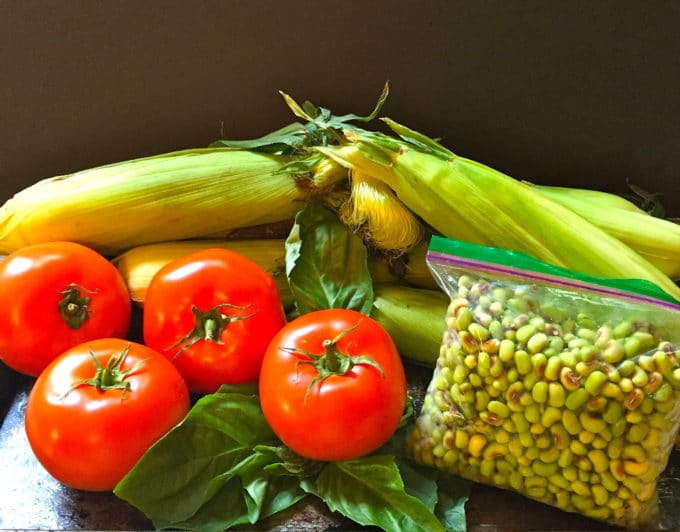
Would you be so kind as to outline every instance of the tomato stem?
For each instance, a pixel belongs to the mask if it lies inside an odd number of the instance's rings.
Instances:
[[[80,328],[84,322],[88,320],[90,311],[89,306],[91,298],[82,294],[82,292],[94,293],[77,284],[71,283],[63,290],[59,292],[64,295],[57,304],[62,318],[69,328],[76,330]]]
[[[131,346],[129,344],[118,354],[112,353],[107,362],[106,366],[102,366],[95,354],[90,349],[89,353],[95,368],[95,374],[91,379],[86,379],[71,386],[64,395],[65,396],[75,389],[81,386],[86,385],[94,386],[98,391],[104,391],[114,389],[122,389],[123,393],[120,400],[122,400],[130,388],[130,383],[126,381],[126,377],[138,370],[143,364],[145,360],[140,361],[124,371],[121,368]]]
[[[214,342],[217,344],[222,344],[221,336],[226,327],[233,322],[247,319],[254,316],[254,313],[233,316],[222,313],[221,309],[226,308],[242,311],[248,307],[239,306],[223,303],[216,306],[208,310],[204,311],[193,305],[191,309],[194,316],[194,326],[189,332],[174,344],[167,349],[170,350],[182,346],[180,350],[172,357],[175,358],[199,341]]]
[[[324,350],[323,354],[314,353],[304,350],[296,348],[284,348],[287,352],[302,354],[308,357],[308,360],[300,360],[297,364],[311,365],[316,369],[318,373],[308,387],[305,394],[305,402],[313,388],[327,378],[333,375],[337,375],[341,376],[347,374],[355,365],[363,364],[372,366],[378,370],[385,379],[385,374],[383,369],[378,362],[367,356],[361,355],[352,356],[342,352],[337,345],[340,340],[351,333],[359,326],[360,322],[355,325],[347,329],[342,331],[333,339],[327,339],[322,342],[322,346]]]

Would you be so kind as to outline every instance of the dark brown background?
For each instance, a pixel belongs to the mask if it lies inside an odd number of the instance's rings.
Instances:
[[[663,194],[668,211],[680,216],[680,1],[632,1],[306,1],[172,1],[0,0],[0,201],[37,179],[105,163],[209,143],[220,135],[221,126],[230,138],[255,137],[289,122],[292,116],[276,91],[280,90],[341,112],[368,113],[386,79],[392,86],[385,114],[438,138],[457,153],[488,163],[516,177],[546,183],[593,187],[626,192],[626,180]]]

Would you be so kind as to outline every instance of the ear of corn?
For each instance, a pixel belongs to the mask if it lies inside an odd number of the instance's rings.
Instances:
[[[592,191],[578,192],[574,193],[572,189],[559,187],[534,186],[534,188],[554,201],[573,211],[601,229],[625,243],[672,279],[680,280],[680,225],[665,219],[649,215],[623,198],[620,203],[617,196]],[[626,207],[626,202],[634,207]]]
[[[550,198],[560,202],[564,201],[575,202],[582,205],[590,205],[593,207],[603,209],[620,209],[626,211],[649,214],[631,201],[620,195],[598,190],[573,187],[566,187],[546,185],[540,185],[528,183]]]
[[[248,239],[246,240],[193,240],[156,243],[139,246],[130,249],[113,259],[113,263],[119,270],[126,282],[133,301],[143,306],[149,284],[154,275],[166,264],[171,261],[192,252],[210,248],[226,248],[241,254],[253,261],[270,273],[276,282],[280,291],[284,308],[288,309],[292,307],[293,297],[287,279],[285,271],[285,241],[281,239]]]
[[[269,272],[275,280],[281,293],[284,308],[289,311],[293,306],[293,297],[285,271],[285,239],[277,238],[248,238],[235,240],[213,239],[198,239],[162,242],[136,246],[115,257],[112,261],[126,281],[132,300],[143,307],[147,289],[152,278],[158,270],[170,261],[195,251],[215,247],[231,249],[249,258]],[[425,261],[427,243],[425,242],[412,251],[399,266],[391,265],[386,259],[379,257],[371,257],[368,268],[375,283],[402,283],[424,288],[439,289]]]
[[[434,367],[438,357],[446,324],[445,317],[449,299],[441,290],[433,290],[409,287],[391,283],[376,283],[374,287],[374,301],[371,316],[384,327],[393,339],[402,357],[420,364]]]
[[[134,246],[153,242],[200,237],[228,232],[234,228],[274,222],[293,218],[306,194],[283,169],[290,160],[286,157],[230,148],[207,148],[175,152],[113,164],[43,180],[19,192],[0,208],[0,252],[9,252],[29,244],[46,241],[69,240],[87,245],[105,254],[111,255]]]
[[[389,120],[389,125],[399,134],[417,138],[414,144],[382,134],[355,130],[346,134],[350,143],[316,148],[352,170],[360,170],[388,184],[396,193],[400,200],[442,235],[479,244],[522,251],[548,263],[590,274],[618,278],[640,278],[653,282],[677,299],[680,295],[680,289],[670,278],[628,246],[567,208],[548,198],[528,185],[480,163],[452,154],[431,140],[428,146],[425,137]]]

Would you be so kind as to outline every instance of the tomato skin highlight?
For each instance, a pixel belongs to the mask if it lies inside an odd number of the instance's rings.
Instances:
[[[272,276],[261,267],[244,256],[228,249],[211,248],[190,253],[167,264],[156,273],[149,284],[144,304],[143,323],[144,343],[159,351],[171,359],[185,379],[191,391],[203,394],[215,392],[221,385],[257,381],[263,356],[269,341],[285,323],[285,316],[278,287]],[[219,305],[230,305],[219,308],[221,315],[232,317],[218,336],[219,341],[201,338],[191,345],[181,340],[194,328],[197,321],[192,307],[205,312]]]
[[[122,339],[104,338],[84,343],[72,348],[53,361],[37,379],[29,395],[25,416],[25,429],[31,447],[37,459],[52,476],[63,484],[77,489],[91,491],[110,491],[134,465],[148,448],[184,418],[189,410],[189,392],[180,374],[164,356],[143,345]],[[95,375],[95,366],[88,351],[92,351],[101,365],[105,367],[112,354],[120,354],[128,345],[129,349],[121,370],[140,365],[123,380],[131,385],[128,390],[118,389],[100,390],[88,384],[70,388]]]
[[[131,311],[131,300],[124,280],[113,264],[97,252],[85,246],[71,242],[51,242],[28,246],[13,252],[0,262],[0,307],[3,315],[0,321],[0,359],[9,367],[24,374],[36,376],[56,357],[71,347],[92,339],[104,337],[125,337],[129,331]],[[70,327],[60,313],[59,304],[64,297],[64,293],[72,284],[82,295],[90,298],[87,308],[88,318],[76,329]]]
[[[397,428],[406,404],[407,386],[405,373],[399,354],[390,336],[377,322],[359,312],[343,309],[330,309],[306,313],[287,324],[273,339],[264,358],[259,381],[260,400],[265,417],[274,431],[284,444],[303,457],[323,461],[347,460],[368,454],[387,442]],[[313,365],[298,362],[310,360],[306,355],[291,351],[298,349],[317,354],[324,353],[324,340],[332,340],[344,331],[357,326],[336,342],[338,350],[352,357],[363,356],[370,357],[382,370],[370,364],[356,363],[345,375],[332,375],[312,385],[319,373]]]

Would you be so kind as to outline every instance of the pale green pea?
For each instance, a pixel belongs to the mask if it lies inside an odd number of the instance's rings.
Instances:
[[[571,483],[560,474],[559,474],[554,474],[549,477],[549,483],[554,485],[561,489],[569,489]]]
[[[521,492],[524,488],[524,478],[519,471],[515,470],[515,471],[511,472],[509,476],[508,481],[509,485],[514,489]]]
[[[532,447],[534,442],[534,435],[529,432],[523,432],[518,435],[519,440],[522,444],[525,449],[528,448]]]
[[[541,416],[541,410],[537,404],[531,404],[526,407],[524,414],[526,419],[531,423],[539,423]]]
[[[531,469],[538,475],[542,477],[548,477],[557,473],[557,464],[553,462],[554,463],[547,463],[540,460],[537,460],[531,463]],[[547,482],[543,485],[547,487]]]
[[[665,381],[658,389],[657,391],[652,394],[653,399],[658,402],[664,402],[668,401],[672,398],[673,394],[673,389],[671,384]],[[658,404],[657,407],[658,410]]]
[[[531,390],[531,395],[535,402],[539,403],[543,403],[547,402],[548,396],[548,383],[544,381],[540,381],[535,383]]]
[[[637,360],[638,365],[646,372],[652,373],[655,369],[654,358],[650,355],[644,354],[638,357]]]
[[[548,403],[550,406],[559,408],[564,406],[566,398],[566,393],[562,385],[553,381],[548,384]]]
[[[560,456],[557,460],[557,465],[564,469],[565,467],[569,467],[574,461],[574,453],[572,453],[570,449],[561,449]]]
[[[444,456],[443,459],[446,466],[453,466],[458,460],[458,453],[453,449],[449,449]]]
[[[569,434],[573,435],[577,435],[581,431],[581,427],[580,422],[577,415],[573,412],[569,410],[564,410],[562,413],[562,424]]]
[[[587,391],[592,395],[597,395],[601,390],[604,385],[607,381],[607,375],[603,372],[599,370],[595,370],[589,374],[585,381],[584,386]]]
[[[541,432],[535,432],[539,435],[536,438],[536,446],[540,449],[546,449],[552,446],[552,437],[545,433],[544,429],[539,422],[532,426],[532,428],[536,427],[537,431],[540,427]]]
[[[631,378],[632,383],[637,387],[644,387],[649,381],[649,376],[647,372],[641,367],[637,367],[634,372]]]
[[[533,371],[537,378],[542,379],[544,378],[544,374],[547,363],[547,358],[545,354],[541,352],[531,355],[531,360]]]
[[[473,316],[472,312],[468,306],[463,306],[458,308],[455,320],[455,326],[457,330],[466,330],[473,322]]]
[[[540,450],[536,447],[530,447],[525,450],[525,456],[530,460],[537,460],[540,454]]]
[[[635,362],[632,360],[624,360],[618,367],[619,372],[622,377],[630,377],[634,373],[636,366]]]
[[[632,334],[635,329],[634,325],[631,321],[625,320],[627,321],[623,321],[614,327],[612,333],[615,338],[623,338],[628,336]]]
[[[608,444],[608,440],[598,435],[594,439],[591,443],[591,446],[595,449],[604,449],[606,448]]]
[[[538,381],[539,380],[537,376],[533,373],[524,376],[522,380],[524,387],[528,390],[532,390],[534,386]]]
[[[532,336],[537,333],[537,329],[535,325],[531,324],[527,324],[522,326],[518,329],[516,333],[516,337],[517,341],[521,343],[526,345]]]
[[[470,373],[468,376],[468,380],[471,385],[476,388],[477,388],[481,387],[483,382],[481,377],[479,374],[475,373]]]
[[[609,459],[607,455],[603,450],[599,449],[593,449],[588,452],[587,456],[592,464],[594,471],[598,473],[598,474],[608,470],[609,466]]]
[[[504,402],[493,400],[488,403],[487,409],[491,412],[497,415],[502,418],[507,418],[510,414],[510,410]]]
[[[643,349],[641,341],[637,338],[631,336],[623,339],[623,346],[626,357],[630,358],[634,357],[640,353]]]
[[[542,351],[549,345],[549,341],[547,335],[541,332],[537,332],[530,337],[527,342],[527,348],[529,352],[534,354],[538,353]]]
[[[591,491],[589,486],[584,482],[579,480],[575,480],[571,485],[571,488],[573,492],[584,497],[587,497],[591,495]]]
[[[508,450],[510,454],[516,457],[522,456],[524,451],[524,446],[519,438],[513,438],[508,444]]]
[[[559,336],[552,336],[549,340],[549,347],[553,352],[557,354],[561,353],[564,349],[565,344],[563,338]]]
[[[582,412],[579,417],[580,422],[582,427],[586,430],[592,433],[596,434],[602,431],[606,428],[606,421],[602,418],[594,415],[588,412]]]
[[[562,412],[558,407],[547,406],[541,416],[541,425],[547,428],[550,427],[562,419]]]
[[[461,364],[457,364],[454,369],[453,374],[453,381],[458,384],[462,384],[466,380],[468,372],[466,366]]]
[[[495,465],[494,461],[490,460],[483,460],[479,466],[479,471],[482,476],[488,477],[492,476],[495,471]]]
[[[553,381],[557,381],[559,378],[560,372],[563,364],[561,359],[556,356],[548,358],[544,372],[544,377],[549,380]]]
[[[548,483],[547,479],[540,476],[535,476],[533,468],[529,468],[529,471],[527,475],[525,475],[525,488],[543,488],[547,487]]]
[[[559,509],[567,510],[571,505],[571,499],[570,494],[567,490],[558,492],[555,497],[555,504]]]
[[[592,329],[596,329],[597,325],[594,319],[589,315],[585,313],[579,313],[576,318],[576,323],[579,327],[583,328]]]
[[[606,451],[607,456],[612,460],[615,460],[621,457],[623,449],[625,446],[625,441],[620,437],[616,437],[610,441]]]
[[[580,408],[585,404],[589,397],[588,393],[584,388],[579,388],[569,393],[565,401],[565,406],[570,410],[576,410]]]
[[[542,463],[554,465],[556,469],[559,465],[556,463],[559,459],[561,452],[560,450],[554,447],[552,447],[542,451],[539,455],[539,461]]]
[[[514,423],[517,432],[525,432],[529,431],[530,423],[524,416],[521,412],[515,412],[511,414],[511,419]]]
[[[612,424],[624,417],[624,413],[625,409],[621,403],[613,401],[610,401],[604,411],[602,417],[607,423]]]
[[[650,431],[650,426],[646,423],[640,423],[631,425],[627,432],[626,437],[627,441],[634,443],[638,443],[642,442]]]
[[[598,506],[598,507],[587,510],[587,516],[593,519],[601,521],[605,521],[609,519],[612,513],[612,510],[606,506]]]
[[[608,492],[613,493],[617,491],[619,487],[618,481],[614,478],[612,474],[607,471],[599,473],[600,477],[600,483]]]
[[[574,455],[581,456],[585,456],[588,451],[588,447],[584,444],[578,440],[572,440],[569,448]]]
[[[563,367],[565,366],[570,368],[574,367],[577,361],[575,353],[568,351],[562,351],[558,356],[562,362]]]
[[[467,328],[468,332],[472,334],[474,338],[480,342],[486,341],[489,337],[489,333],[487,329],[478,323],[472,321]]]
[[[520,375],[526,375],[531,373],[532,369],[531,360],[529,355],[526,351],[520,350],[519,351],[515,351],[514,356],[515,367]]]
[[[592,442],[595,438],[595,434],[586,430],[582,430],[579,434],[578,436],[578,440],[582,443],[587,445],[592,444]]]
[[[611,425],[611,432],[613,437],[618,437],[624,434],[626,430],[628,423],[625,418],[621,418]]]
[[[578,480],[578,470],[575,466],[571,465],[562,468],[562,473],[565,479],[567,479],[570,483]]]
[[[490,400],[489,394],[484,390],[477,390],[475,393],[475,408],[479,411],[485,410]]]
[[[605,345],[603,350],[601,354],[602,359],[606,362],[612,364],[617,364],[623,360],[625,356],[625,353],[622,342],[619,340],[609,340]]]
[[[646,462],[647,458],[647,454],[641,445],[634,444],[625,446],[622,452],[622,457],[625,459],[631,459],[642,463]]]

